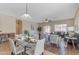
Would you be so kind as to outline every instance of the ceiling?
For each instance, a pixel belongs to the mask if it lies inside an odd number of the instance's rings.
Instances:
[[[0,3],[0,15],[3,15],[1,14],[5,15],[14,16],[18,18],[24,19],[30,21],[40,22],[46,19],[46,18],[53,21],[56,20],[62,20],[70,18],[73,18],[76,13],[77,9],[79,4],[75,3],[29,3],[27,6],[28,6],[28,10],[27,11],[29,15],[30,13],[31,18],[27,19],[26,18],[22,18],[21,16],[26,13],[26,5],[25,3]]]

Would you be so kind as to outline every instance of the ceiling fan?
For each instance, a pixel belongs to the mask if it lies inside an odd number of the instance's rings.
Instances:
[[[53,21],[46,18],[43,22],[48,23],[48,22],[52,22]]]

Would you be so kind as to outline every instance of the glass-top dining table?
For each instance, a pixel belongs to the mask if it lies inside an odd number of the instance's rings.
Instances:
[[[37,40],[32,38],[33,37],[26,38],[28,37],[21,37],[19,38],[18,38],[13,41],[17,42],[15,44],[16,46],[21,45],[24,49],[24,54],[27,54],[25,52],[29,49],[34,49],[36,45]]]

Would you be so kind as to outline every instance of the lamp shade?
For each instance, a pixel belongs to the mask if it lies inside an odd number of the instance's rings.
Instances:
[[[25,20],[29,19],[29,20],[33,18],[28,14],[23,14],[21,17],[21,19],[25,19]]]
[[[23,16],[27,18],[28,17],[32,17],[28,14],[24,14]]]
[[[26,18],[32,17],[28,14],[24,14],[23,17]]]

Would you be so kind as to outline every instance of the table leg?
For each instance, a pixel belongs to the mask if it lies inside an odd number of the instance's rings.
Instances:
[[[24,46],[24,54],[26,54],[26,46]]]
[[[26,52],[27,48],[26,50],[27,46],[24,46],[24,55],[28,55]]]
[[[73,47],[75,48],[75,44],[73,40],[71,40],[72,42]]]
[[[67,38],[67,41],[65,45],[67,45],[65,47],[69,46],[68,45],[69,38],[68,40]]]

